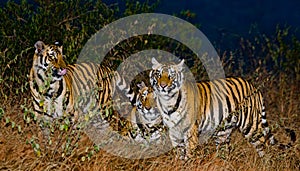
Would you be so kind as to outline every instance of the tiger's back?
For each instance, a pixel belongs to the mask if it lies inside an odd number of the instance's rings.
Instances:
[[[218,145],[225,142],[229,142],[230,135],[233,129],[238,128],[243,134],[255,147],[260,155],[262,156],[265,143],[270,140],[271,145],[275,143],[274,137],[269,130],[266,118],[265,109],[261,92],[250,83],[242,78],[232,78],[201,82],[197,84],[200,94],[199,99],[201,108],[200,109],[200,113],[204,113],[200,119],[199,128],[199,136],[207,134],[211,134],[210,130],[214,130],[214,134],[216,137],[216,144]]]

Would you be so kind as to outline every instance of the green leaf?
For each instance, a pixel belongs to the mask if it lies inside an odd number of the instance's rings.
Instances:
[[[64,125],[60,125],[59,129],[60,131],[64,130]]]
[[[105,116],[108,117],[109,115],[109,110],[107,109],[105,109]]]
[[[81,158],[81,162],[82,160],[84,162],[86,159],[85,155],[84,157],[83,155]]]
[[[21,133],[22,131],[21,126],[19,125],[16,127],[18,128],[18,132]]]
[[[8,117],[6,117],[5,120],[5,124],[8,124],[10,122],[10,118]]]
[[[4,111],[1,107],[0,109],[0,121],[3,117],[4,115]]]
[[[11,123],[11,127],[14,128],[15,126],[15,122],[12,121]]]
[[[27,124],[30,123],[31,119],[30,117],[26,117],[26,122]]]

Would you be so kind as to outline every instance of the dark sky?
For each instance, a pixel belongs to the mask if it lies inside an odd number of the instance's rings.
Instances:
[[[270,34],[274,33],[277,25],[284,26],[292,26],[292,30],[300,26],[300,0],[232,0],[228,1],[222,0],[175,0],[169,1],[165,0],[161,0],[161,4],[158,9],[159,12],[171,14],[182,9],[189,9],[197,14],[195,21],[196,22],[201,24],[200,30],[210,39],[218,41],[216,40],[223,38],[239,36],[247,37],[251,28],[257,28],[261,33]],[[298,35],[299,37],[299,30]]]
[[[191,21],[194,23],[200,23],[200,30],[207,36],[209,40],[217,44],[221,44],[221,48],[230,48],[235,47],[241,37],[245,37],[247,38],[253,36],[248,34],[251,29],[269,35],[274,34],[277,25],[284,27],[285,26],[291,26],[291,30],[295,30],[296,34],[300,39],[300,31],[296,31],[300,24],[300,0],[226,0],[160,0],[160,3],[156,12],[168,14],[180,13],[181,10],[189,10],[196,13],[196,18]],[[103,0],[103,2],[110,3],[117,2],[122,3],[122,0]]]
[[[274,33],[277,25],[283,26],[291,26],[291,31],[294,31],[297,37],[300,38],[300,31],[296,29],[300,26],[300,0],[222,0],[160,0],[160,3],[155,12],[173,15],[175,13],[179,14],[181,10],[189,10],[196,13],[196,17],[191,22],[200,24],[200,30],[207,36],[209,40],[215,44],[219,44],[222,49],[230,48],[235,46],[240,38],[241,37],[245,37],[247,38],[253,36],[248,34],[251,29],[269,35]],[[117,2],[124,5],[124,0],[104,0],[102,1],[108,4],[115,3]],[[7,0],[0,0],[0,4],[4,4]]]

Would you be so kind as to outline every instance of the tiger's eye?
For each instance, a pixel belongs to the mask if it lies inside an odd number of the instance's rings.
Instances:
[[[160,76],[159,72],[155,72],[155,77],[160,78]]]

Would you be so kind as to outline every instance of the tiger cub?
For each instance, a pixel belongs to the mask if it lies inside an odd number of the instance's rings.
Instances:
[[[136,94],[128,83],[127,85],[125,81],[118,75],[117,87],[121,90],[124,95],[128,98],[132,105],[132,110],[128,119],[131,123],[130,134],[131,139],[136,142],[146,144],[146,145],[151,144],[156,144],[160,143],[164,140],[166,131],[165,125],[164,127],[163,123],[162,118],[157,108],[155,99],[155,95],[152,88],[146,86],[144,82],[137,84],[138,90]]]
[[[133,123],[134,127],[137,131],[137,135],[135,138],[135,140],[140,142],[149,143],[149,144],[154,143],[158,144],[163,142],[163,137],[165,134],[165,128],[163,124],[162,118],[156,106],[155,95],[151,87],[147,87],[142,81],[142,83],[137,85],[139,87],[139,91],[136,98],[136,103],[131,114],[131,122]]]

